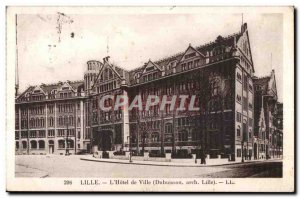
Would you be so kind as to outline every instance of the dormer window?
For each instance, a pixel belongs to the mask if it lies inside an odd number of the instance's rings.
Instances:
[[[196,52],[194,52],[189,54],[188,54],[183,57],[186,59],[196,56]]]
[[[146,73],[148,71],[154,70],[154,66],[150,66],[152,67],[147,67],[146,69]]]
[[[140,73],[136,73],[134,76],[135,81],[138,83],[139,83]]]
[[[69,87],[62,87],[62,90],[69,90]]]
[[[56,88],[55,90],[54,88],[51,92],[51,94],[56,94],[57,92]]]

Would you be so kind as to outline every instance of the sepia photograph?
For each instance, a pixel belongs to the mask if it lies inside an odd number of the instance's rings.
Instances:
[[[7,191],[135,191],[148,192],[155,191],[174,192],[178,191],[261,192],[294,192],[294,186],[294,35],[294,7],[181,7],[171,6],[167,7],[7,7],[7,144]]]

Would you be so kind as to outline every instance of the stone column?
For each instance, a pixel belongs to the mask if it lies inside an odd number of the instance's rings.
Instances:
[[[56,153],[58,148],[57,137],[57,132],[58,134],[57,129],[57,106],[55,102],[54,107],[54,134],[55,132],[54,137],[54,148],[53,153]]]
[[[84,111],[83,107],[84,109],[83,102],[84,101],[80,101],[80,140],[82,140],[84,135],[83,130],[84,132],[84,125],[83,125],[85,120],[84,117]],[[82,147],[84,146],[82,145],[81,145]]]
[[[48,118],[47,103],[45,106],[45,150],[47,154],[49,151],[49,146],[48,142],[49,144],[48,137]]]

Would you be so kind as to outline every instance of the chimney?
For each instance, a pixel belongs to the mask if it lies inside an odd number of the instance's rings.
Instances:
[[[104,57],[103,60],[104,64],[106,61],[108,64],[110,56],[106,56],[108,57]]]
[[[247,23],[243,23],[241,27],[241,32],[244,33],[247,29]]]

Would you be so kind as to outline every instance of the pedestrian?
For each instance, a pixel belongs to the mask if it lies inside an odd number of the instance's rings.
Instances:
[[[206,156],[204,151],[202,151],[201,154],[200,158],[201,156],[201,164],[206,164]]]

